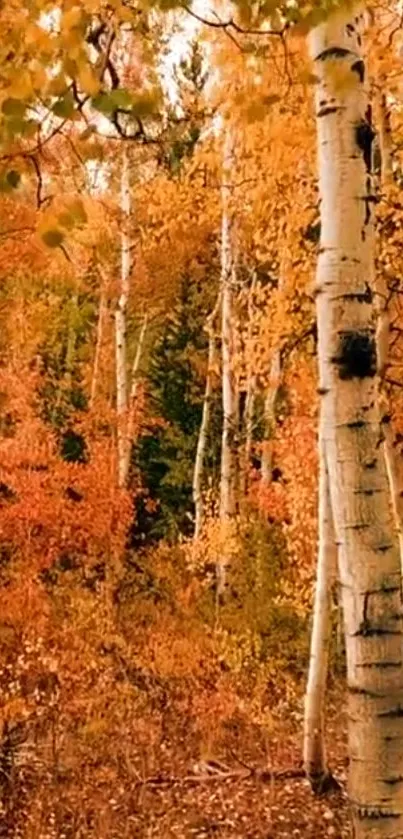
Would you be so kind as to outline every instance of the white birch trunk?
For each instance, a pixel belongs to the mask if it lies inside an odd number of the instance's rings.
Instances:
[[[386,283],[381,272],[377,271],[375,284],[378,315],[377,334],[377,345],[378,367],[380,378],[380,404],[382,412],[389,414],[388,400],[384,392],[383,381],[388,362],[390,337],[390,313],[389,308],[390,300]],[[395,448],[393,431],[389,423],[385,423],[383,427],[384,436],[383,447],[391,495],[393,513],[399,542],[402,568],[403,568],[403,524],[402,471]],[[380,183],[382,192],[386,191],[393,181],[393,171],[392,166],[390,114],[387,105],[386,96],[382,89],[377,94],[377,105],[378,131],[381,155]]]
[[[126,337],[127,331],[127,308],[129,292],[129,280],[131,265],[130,242],[128,234],[128,225],[131,207],[128,158],[125,148],[123,146],[122,157],[121,188],[120,204],[122,217],[121,242],[121,262],[119,294],[115,313],[116,389],[117,429],[118,459],[118,482],[120,487],[125,486],[126,472],[126,433],[128,398]]]
[[[384,438],[383,443],[386,466],[391,494],[391,499],[392,507],[399,544],[402,570],[403,573],[403,500],[402,491],[403,483],[402,466],[396,451],[394,443],[394,436],[389,423],[383,425]]]
[[[129,476],[131,452],[134,434],[135,407],[135,403],[138,387],[138,377],[143,351],[148,322],[147,314],[145,314],[141,326],[131,372],[131,378],[130,395],[127,408],[127,420],[125,438],[125,446],[122,460],[121,485],[126,487]]]
[[[279,389],[281,373],[281,360],[280,349],[275,349],[272,358],[269,377],[269,384],[266,393],[264,407],[264,417],[265,433],[263,443],[261,463],[261,479],[263,486],[267,486],[271,483],[273,466],[272,459],[271,441],[275,431],[276,417],[275,408]]]
[[[244,453],[241,478],[240,489],[242,496],[245,497],[248,491],[249,485],[249,474],[254,424],[256,393],[256,386],[257,382],[256,375],[250,372],[248,378],[244,415],[245,439]]]
[[[76,348],[77,331],[75,322],[76,318],[78,303],[78,295],[76,291],[72,296],[70,305],[68,329],[67,336],[65,362],[65,381],[69,388],[72,384],[72,378]]]
[[[225,531],[229,530],[228,525],[236,514],[236,444],[238,413],[238,402],[233,368],[234,322],[234,302],[235,260],[234,221],[231,205],[231,178],[234,161],[234,135],[227,127],[224,142],[221,197],[222,202],[221,272],[222,316],[221,332],[222,344],[222,393],[223,415],[220,497],[220,520],[222,524],[225,543]],[[223,594],[226,587],[228,565],[230,560],[228,554],[222,548],[217,570],[217,592],[219,596]]]
[[[244,445],[242,455],[242,462],[240,466],[239,484],[240,498],[244,498],[247,494],[249,482],[249,473],[253,434],[257,381],[257,377],[254,371],[255,366],[252,358],[249,358],[251,341],[253,332],[255,308],[255,294],[257,279],[256,271],[254,271],[248,297],[248,326],[246,348],[247,383],[245,403],[243,416],[244,436]]]
[[[269,379],[269,384],[266,393],[264,407],[264,437],[262,450],[261,467],[261,481],[263,486],[267,486],[271,483],[273,466],[272,457],[271,441],[274,435],[276,422],[276,403],[280,386],[281,374],[281,352],[279,346],[275,346],[273,352],[270,368]],[[282,257],[280,261],[278,291],[281,295],[284,289],[284,267]]]
[[[204,461],[210,422],[211,406],[213,391],[213,382],[214,366],[216,355],[215,321],[219,308],[221,300],[221,295],[219,295],[216,304],[207,321],[207,330],[209,338],[208,349],[208,355],[205,390],[203,401],[202,416],[197,445],[192,487],[193,489],[193,500],[195,511],[195,520],[194,539],[198,539],[202,531],[204,514],[203,503],[203,471]]]
[[[317,273],[317,303],[320,386],[326,463],[329,475],[334,524],[340,539],[339,570],[345,626],[349,704],[349,787],[356,839],[396,839],[403,836],[403,664],[400,555],[394,528],[385,462],[380,450],[382,432],[378,400],[378,377],[376,371],[375,311],[372,293],[373,288],[371,142],[364,64],[361,53],[362,8],[345,8],[311,31],[310,46],[317,78],[316,97],[321,213],[321,242]]]
[[[94,406],[97,392],[99,376],[103,338],[105,317],[107,309],[106,302],[106,287],[102,276],[101,279],[101,284],[99,306],[97,327],[96,334],[96,342],[91,383],[89,408]]]
[[[383,89],[384,80],[381,76],[379,80],[380,89],[377,90],[376,97],[376,112],[381,163],[382,185],[385,188],[389,187],[393,182],[392,137],[390,111],[387,102],[386,94]]]
[[[307,688],[305,698],[304,733],[304,767],[313,789],[317,791],[324,791],[329,778],[329,773],[326,756],[324,711],[328,668],[329,648],[331,637],[332,592],[337,576],[337,551],[330,498],[330,489],[321,431],[319,431],[319,481],[318,526],[318,553],[314,607]]]

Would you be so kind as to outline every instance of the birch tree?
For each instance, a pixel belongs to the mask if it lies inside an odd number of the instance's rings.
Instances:
[[[226,127],[224,140],[221,195],[222,201],[221,258],[221,328],[222,358],[222,393],[223,417],[220,494],[220,518],[225,542],[228,525],[236,514],[236,441],[238,414],[237,394],[233,367],[234,321],[234,290],[236,266],[234,232],[234,221],[231,194],[232,172],[234,164],[234,133]],[[222,549],[217,571],[217,594],[222,595],[225,590],[229,557],[227,551]]]
[[[195,523],[194,538],[197,539],[201,534],[203,523],[203,471],[204,461],[210,422],[211,406],[213,391],[214,366],[216,358],[216,342],[215,323],[220,305],[221,297],[219,294],[216,304],[207,321],[206,327],[208,335],[208,355],[205,390],[203,399],[202,416],[197,445],[192,487],[193,489],[193,500],[195,511]]]
[[[371,144],[373,137],[361,45],[364,16],[362,8],[345,8],[331,15],[310,33],[309,43],[318,81],[316,92],[319,180],[321,204],[321,238],[317,272],[317,306],[320,386],[325,461],[329,476],[331,503],[336,530],[340,538],[339,571],[345,627],[349,702],[349,743],[350,763],[349,786],[357,839],[403,837],[403,775],[401,765],[403,746],[403,681],[400,553],[395,535],[385,461],[379,449],[383,434],[378,400],[373,263]]]
[[[377,350],[378,368],[380,379],[380,407],[386,417],[390,410],[389,401],[385,392],[385,384],[384,380],[389,360],[390,330],[391,330],[390,295],[382,271],[378,270],[376,274],[375,292],[378,315],[377,332]],[[402,569],[403,567],[403,501],[402,492],[403,488],[402,471],[392,428],[390,423],[386,422],[383,426],[383,447],[391,494],[392,507],[399,541]],[[390,116],[385,90],[386,84],[385,78],[381,76],[375,98],[380,156],[379,177],[381,192],[387,194],[393,182],[392,147]]]
[[[318,553],[316,582],[308,677],[305,701],[304,732],[304,767],[313,789],[317,791],[323,791],[332,783],[327,764],[325,745],[325,731],[324,710],[328,669],[329,648],[331,637],[332,590],[337,576],[337,551],[330,497],[330,489],[321,429],[319,435],[319,488],[318,519]]]
[[[262,484],[267,486],[271,483],[272,477],[272,453],[270,444],[275,430],[276,418],[276,403],[279,391],[281,372],[281,359],[280,348],[275,348],[270,366],[269,383],[266,391],[264,403],[264,423],[265,427],[261,463],[261,476]]]
[[[141,363],[148,324],[148,316],[145,312],[141,324],[131,371],[130,383],[130,392],[126,409],[126,423],[124,433],[124,442],[122,458],[122,486],[126,485],[129,477],[131,451],[135,427],[135,404],[138,391],[139,377],[139,372]]]
[[[126,418],[128,402],[127,363],[127,308],[129,293],[129,282],[131,266],[130,240],[128,233],[128,227],[131,205],[130,194],[129,167],[126,149],[123,146],[122,155],[122,161],[120,203],[122,217],[121,238],[121,258],[119,292],[115,314],[116,391],[117,427],[118,461],[118,478],[119,486],[124,487],[126,480]]]
[[[107,311],[106,285],[104,277],[101,272],[100,277],[101,284],[98,314],[94,357],[90,393],[90,399],[89,403],[91,408],[94,407],[98,386],[100,371],[101,355],[104,332],[104,328]]]
[[[278,337],[273,347],[269,376],[269,381],[265,395],[264,406],[264,436],[261,463],[261,479],[263,486],[267,486],[271,483],[273,466],[272,461],[272,455],[271,442],[275,431],[276,421],[276,407],[279,391],[282,371],[281,354],[281,349]],[[284,291],[284,259],[281,255],[280,260],[278,291],[280,298]]]
[[[250,288],[248,292],[247,305],[247,324],[246,347],[246,386],[245,403],[243,415],[243,438],[244,442],[240,467],[239,483],[240,497],[245,498],[248,489],[250,461],[252,449],[257,383],[256,367],[251,349],[253,338],[255,315],[255,295],[257,283],[257,271],[253,270]]]

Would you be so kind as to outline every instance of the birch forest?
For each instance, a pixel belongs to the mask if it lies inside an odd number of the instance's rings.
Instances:
[[[403,5],[400,0],[189,0],[0,0],[0,839],[403,839]]]

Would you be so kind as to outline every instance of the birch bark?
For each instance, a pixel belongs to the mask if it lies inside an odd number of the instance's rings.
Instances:
[[[233,367],[234,323],[234,287],[236,270],[233,210],[231,206],[231,179],[234,160],[234,134],[227,128],[224,140],[222,180],[221,196],[222,200],[221,276],[222,314],[221,328],[222,350],[222,393],[223,415],[220,497],[220,519],[224,536],[223,542],[227,541],[225,533],[236,512],[236,465],[237,461],[236,444],[238,417],[238,401]],[[222,549],[217,569],[217,594],[222,597],[227,583],[227,570],[230,562],[229,555]]]
[[[125,443],[122,458],[122,475],[121,473],[122,487],[127,484],[129,477],[131,452],[135,427],[135,402],[138,390],[139,376],[138,376],[143,353],[148,323],[148,318],[146,313],[143,318],[140,330],[131,372],[130,393],[126,413]]]
[[[273,355],[270,368],[269,383],[266,393],[264,407],[265,437],[263,443],[261,463],[261,480],[263,485],[267,486],[271,483],[273,466],[272,461],[271,441],[275,430],[276,418],[276,402],[279,389],[281,373],[281,360],[280,349],[275,349]]]
[[[244,431],[243,435],[244,443],[240,467],[239,484],[240,498],[244,499],[247,494],[249,482],[249,473],[253,434],[256,396],[257,380],[253,355],[251,348],[254,327],[255,305],[255,294],[257,282],[257,274],[254,270],[248,296],[247,315],[248,319],[248,323],[246,343],[246,354],[247,378],[245,403],[243,415],[243,423]]]
[[[326,464],[329,473],[331,502],[336,530],[340,536],[339,571],[345,626],[349,699],[349,787],[357,839],[396,839],[403,836],[403,663],[400,556],[394,527],[385,462],[380,451],[382,431],[379,407],[373,287],[371,142],[372,138],[361,43],[364,14],[361,7],[345,7],[312,30],[309,41],[317,78],[316,105],[321,212],[321,238],[317,272],[317,301],[320,390]]]
[[[213,390],[213,382],[214,366],[216,355],[215,321],[219,310],[221,296],[219,295],[215,306],[208,319],[206,327],[209,339],[208,348],[208,355],[205,390],[203,401],[202,416],[197,445],[194,471],[193,476],[193,500],[195,511],[195,523],[194,538],[198,539],[202,531],[204,514],[203,503],[203,472],[204,460],[210,423],[211,405]]]
[[[379,80],[379,87],[376,92],[375,102],[376,104],[376,114],[378,130],[381,165],[382,186],[386,188],[393,184],[392,137],[390,111],[388,106],[386,94],[384,89],[385,85],[385,80],[382,76]]]
[[[121,267],[120,272],[119,295],[115,312],[116,389],[117,429],[118,461],[118,482],[120,487],[125,486],[126,474],[126,430],[128,399],[127,364],[127,349],[126,345],[127,323],[127,308],[129,292],[129,281],[131,265],[130,244],[128,233],[128,225],[131,207],[128,159],[126,149],[123,147],[122,156],[121,189],[120,200],[122,218],[121,239]]]
[[[281,351],[278,341],[274,344],[269,376],[269,384],[266,393],[264,407],[264,423],[265,427],[261,463],[261,480],[263,486],[267,486],[271,483],[273,466],[272,457],[271,441],[275,432],[276,420],[276,403],[279,391],[281,376]],[[278,291],[280,298],[284,291],[285,269],[283,257],[280,260]]]
[[[321,431],[319,435],[319,493],[318,516],[318,554],[316,583],[308,678],[305,700],[304,731],[304,765],[307,776],[314,791],[323,791],[330,778],[326,758],[324,713],[331,629],[332,592],[337,576],[337,551],[330,497],[329,479]]]
[[[377,347],[378,369],[380,380],[380,408],[385,415],[390,413],[389,401],[385,393],[384,381],[389,355],[391,317],[390,312],[390,297],[386,283],[380,271],[377,271],[375,287],[378,316],[377,331]],[[399,543],[402,567],[403,569],[403,523],[402,470],[397,453],[393,431],[390,423],[383,423],[383,448],[391,494],[392,506]],[[393,181],[390,115],[384,90],[384,80],[381,76],[380,81],[381,89],[377,91],[376,99],[378,123],[378,132],[381,156],[380,171],[380,186],[383,193],[387,192]]]
[[[101,284],[99,304],[98,318],[96,334],[96,343],[94,356],[93,369],[91,381],[90,398],[90,408],[94,407],[98,386],[102,347],[104,331],[104,323],[107,310],[106,297],[106,282],[101,274]]]

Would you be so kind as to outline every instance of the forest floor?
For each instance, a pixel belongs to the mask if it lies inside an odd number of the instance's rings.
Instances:
[[[352,835],[349,822],[348,805],[345,789],[346,767],[345,721],[343,711],[333,707],[328,715],[329,722],[327,732],[330,766],[340,785],[341,789],[322,796],[314,796],[307,781],[302,777],[290,777],[293,772],[297,775],[301,765],[301,733],[285,722],[270,739],[269,759],[273,773],[268,772],[268,761],[259,749],[253,754],[252,742],[247,749],[247,759],[237,748],[237,754],[227,745],[219,756],[219,769],[212,760],[181,767],[178,754],[175,761],[177,769],[174,775],[163,772],[151,776],[137,786],[129,818],[135,839],[211,839],[322,839],[349,839]]]

